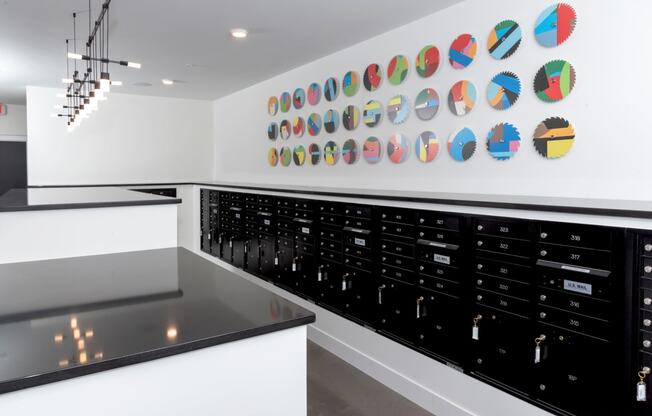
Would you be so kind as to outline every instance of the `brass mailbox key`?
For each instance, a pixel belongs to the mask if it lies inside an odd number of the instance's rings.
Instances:
[[[535,350],[535,354],[534,363],[537,364],[541,362],[541,348],[540,344],[546,339],[546,335],[543,334],[541,335],[535,339],[535,345],[536,343]]]
[[[383,284],[378,287],[378,304],[381,305],[382,305],[382,291],[386,286]]]
[[[645,380],[651,371],[649,367],[644,367],[638,374],[640,380],[637,384],[637,402],[647,402],[647,386]]]
[[[473,340],[479,340],[479,329],[478,324],[481,319],[482,319],[482,315],[478,314],[473,318],[472,337]]]
[[[416,317],[418,320],[421,316],[420,310],[421,308],[421,303],[424,300],[423,295],[416,300]]]

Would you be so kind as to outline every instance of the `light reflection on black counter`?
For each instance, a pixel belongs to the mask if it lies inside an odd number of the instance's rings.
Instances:
[[[0,392],[6,392],[180,353],[314,322],[314,314],[182,248],[157,250],[0,265]]]

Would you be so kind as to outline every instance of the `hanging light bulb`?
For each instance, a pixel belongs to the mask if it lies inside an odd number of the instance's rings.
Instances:
[[[110,92],[110,83],[111,85],[110,77],[108,72],[103,72],[101,73],[100,82],[100,87],[103,93],[106,94]]]

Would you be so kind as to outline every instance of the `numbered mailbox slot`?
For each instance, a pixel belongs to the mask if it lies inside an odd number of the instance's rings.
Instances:
[[[344,255],[344,264],[348,266],[357,268],[363,270],[368,271],[372,270],[372,261],[349,255]]]
[[[592,226],[587,226],[563,223],[565,224],[544,222],[539,225],[539,242],[575,246],[605,250],[611,249],[612,244],[612,234],[611,229]]]
[[[485,235],[476,235],[474,238],[474,245],[477,251],[488,252],[503,254],[514,257],[525,258],[529,258],[531,255],[531,245],[529,241]]]
[[[463,295],[463,289],[461,285],[458,281],[452,281],[444,279],[434,277],[423,274],[419,274],[417,278],[417,282],[418,286],[435,291],[459,298]]]
[[[355,246],[363,248],[368,249],[372,247],[373,243],[371,236],[372,232],[368,229],[362,229],[351,227],[346,227],[343,229],[344,235],[344,240],[347,245]]]
[[[272,214],[275,212],[275,208],[273,206],[269,205],[259,205],[258,207],[258,211],[261,212],[267,213],[271,215]]]
[[[233,201],[237,201],[242,202],[244,198],[244,195],[240,193],[231,193],[231,200]]]
[[[297,219],[311,220],[315,217],[312,211],[307,211],[296,209],[294,213],[294,217]]]
[[[411,240],[415,238],[416,234],[416,230],[414,225],[409,225],[402,223],[381,222],[381,230],[382,234],[386,236],[390,236],[393,238],[409,239]]]
[[[381,253],[381,261],[383,265],[386,265],[411,271],[415,271],[415,260],[412,258],[385,253]]]
[[[346,216],[367,219],[372,219],[372,207],[363,205],[346,205],[344,213]]]
[[[294,207],[299,210],[310,211],[311,211],[315,208],[316,204],[316,202],[311,200],[295,200],[295,202]]]
[[[496,293],[528,301],[531,298],[532,290],[530,285],[519,281],[493,277],[493,276],[477,274],[475,280],[475,284],[477,288],[487,290]]]
[[[231,199],[231,196],[229,192],[219,191],[219,200],[222,201],[227,201]]]
[[[289,208],[279,207],[276,212],[279,217],[293,218],[294,216],[294,210],[293,208]]]
[[[246,222],[255,223],[257,224],[258,218],[256,213],[245,212],[245,220]]]
[[[244,202],[235,200],[231,200],[229,204],[229,207],[233,207],[243,209],[244,207]]]
[[[342,311],[354,317],[365,321],[373,317],[373,309],[368,304],[369,298],[368,294],[372,292],[373,288],[369,286],[372,284],[372,276],[368,271],[345,268],[345,273],[340,277],[339,288],[340,294],[338,297],[339,304]]]
[[[445,214],[439,212],[427,211],[419,211],[417,223],[420,226],[440,229],[452,231],[460,231],[460,218],[458,217]],[[423,237],[423,238],[430,239],[430,238]]]
[[[286,198],[277,198],[276,201],[277,207],[282,208],[294,208],[295,205],[294,200]]]
[[[585,273],[590,273],[589,269],[596,269],[606,271],[612,270],[613,264],[612,253],[608,251],[597,250],[549,244],[539,244],[539,249],[538,256],[539,260],[561,264],[563,269]],[[652,270],[652,258],[650,264]]]
[[[327,228],[322,227],[320,230],[319,235],[321,239],[325,239],[330,241],[341,242],[342,240],[342,231],[337,229]]]
[[[297,253],[314,255],[313,254],[315,253],[314,246],[311,241],[307,243],[303,242],[300,242],[296,241],[295,244],[295,249]]]
[[[641,268],[640,272],[642,277],[652,278],[652,257],[641,257]]]
[[[320,223],[323,225],[331,226],[336,227],[342,227],[344,223],[344,220],[342,216],[338,215],[320,213],[319,216]]]
[[[612,319],[613,313],[613,306],[611,302],[583,295],[542,288],[538,288],[537,302],[541,305],[551,307],[604,320],[608,320]]]
[[[404,282],[408,284],[414,284],[416,281],[416,275],[414,271],[402,269],[400,268],[389,266],[385,264],[381,264],[381,276]]]
[[[368,260],[372,260],[372,250],[369,248],[365,248],[355,245],[347,244],[344,248],[344,254]]]
[[[455,231],[444,230],[424,227],[419,227],[417,234],[418,238],[430,241],[445,242],[445,243],[458,244],[460,243],[460,236],[459,232]]]
[[[343,256],[341,251],[334,251],[326,249],[320,248],[319,253],[321,259],[323,259],[335,262],[342,263],[343,259]]]
[[[298,235],[315,236],[315,230],[313,226],[313,221],[305,219],[298,218],[294,218],[294,230]]]
[[[248,233],[249,232],[257,234],[259,230],[257,229],[259,228],[256,222],[245,221],[245,229]]]
[[[453,282],[462,283],[462,276],[459,268],[442,265],[442,264],[423,261],[419,261],[418,268],[420,276],[433,277],[438,279],[442,279],[447,280]]]
[[[369,219],[346,217],[345,216],[344,222],[344,226],[348,227],[352,227],[361,229],[365,229],[369,230],[373,228],[372,221]]]
[[[414,244],[405,243],[399,242],[383,239],[380,244],[381,251],[386,253],[399,255],[409,257],[415,257],[415,248]]]
[[[274,197],[267,195],[258,195],[258,203],[264,205],[274,205]]]
[[[508,262],[491,260],[486,258],[478,257],[475,263],[475,271],[480,274],[524,282],[529,284],[532,280],[532,268],[524,265]]]
[[[258,207],[258,205],[257,203],[253,203],[245,202],[244,206],[246,211],[257,211]]]
[[[375,304],[377,308],[379,320],[379,327],[385,333],[398,338],[409,344],[413,342],[415,333],[415,308],[416,297],[414,286],[389,278],[380,278],[377,284]]]
[[[525,222],[516,222],[512,221],[495,219],[477,218],[474,222],[474,233],[477,234],[505,237],[513,239],[530,240],[529,227],[529,223]]]
[[[417,240],[417,258],[423,261],[432,262],[449,266],[457,266],[459,261],[459,246],[452,244],[442,243],[425,240]]]
[[[320,214],[343,215],[344,211],[344,205],[339,203],[330,203],[322,201],[319,201],[318,206],[318,211]]]
[[[536,315],[538,321],[573,331],[605,340],[611,340],[613,337],[613,326],[611,321],[589,317],[553,308],[538,305]]]
[[[228,199],[221,199],[220,198],[219,203],[220,208],[227,209],[231,206],[231,201]]]
[[[389,222],[413,225],[416,223],[416,211],[408,209],[397,208],[381,207],[381,222]]]
[[[475,302],[484,305],[500,310],[505,311],[524,317],[530,316],[532,308],[529,301],[482,289],[476,289],[475,294]]]
[[[319,240],[319,245],[321,249],[326,249],[328,250],[341,252],[343,246],[341,242],[330,240],[324,239]]]

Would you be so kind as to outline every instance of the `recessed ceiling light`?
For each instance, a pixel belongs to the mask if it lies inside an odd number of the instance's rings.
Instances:
[[[235,28],[230,31],[232,37],[235,38],[239,39],[246,38],[248,34],[248,31],[245,29],[239,28]]]
[[[169,86],[169,85],[173,85],[174,83],[174,81],[169,79],[163,79],[161,80],[163,84]]]

